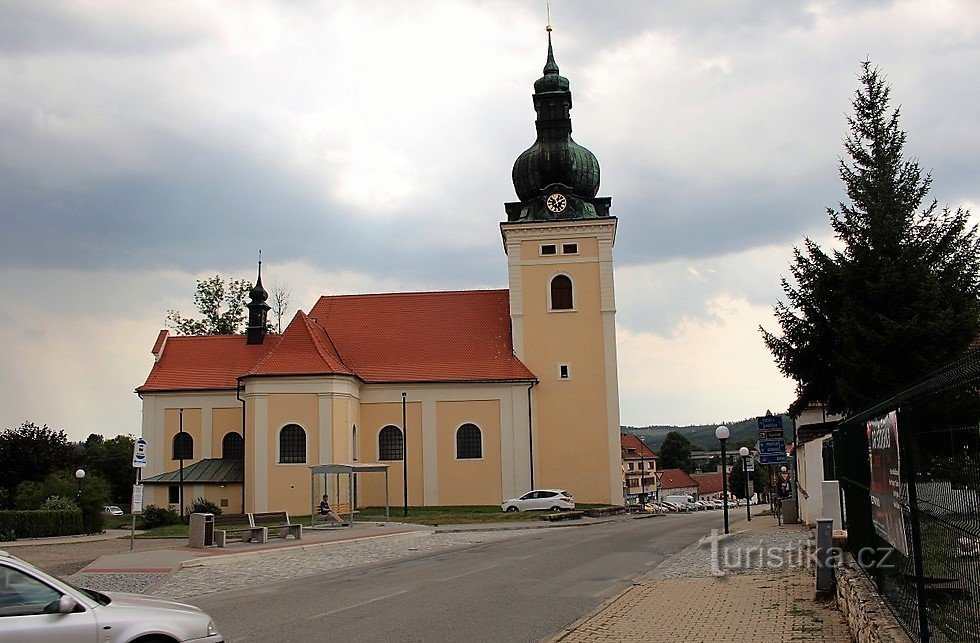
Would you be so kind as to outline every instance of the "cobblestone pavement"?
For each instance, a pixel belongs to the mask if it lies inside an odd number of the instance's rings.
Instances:
[[[200,566],[182,568],[173,574],[97,573],[79,574],[74,580],[84,580],[85,586],[96,590],[144,592],[167,598],[180,599],[226,590],[252,587],[257,584],[289,579],[368,564],[427,554],[525,535],[530,530],[508,530],[504,531],[437,533],[431,531],[407,533],[376,538],[319,544],[264,552],[246,558],[220,557],[208,559]]]
[[[774,520],[754,518],[752,525],[738,523],[742,532],[723,537],[709,537],[684,549],[662,563],[621,594],[553,640],[562,642],[643,640],[653,642],[712,642],[730,640],[765,640],[839,642],[851,642],[850,632],[834,602],[815,602],[814,578],[809,558],[813,548],[811,532],[799,526],[777,527]]]
[[[556,639],[563,643],[607,641],[694,642],[741,641],[798,641],[836,643],[851,641],[850,633],[834,603],[816,603],[813,598],[814,584],[813,577],[799,570],[764,574],[731,575],[721,578],[679,578],[651,581],[632,587],[572,631]]]

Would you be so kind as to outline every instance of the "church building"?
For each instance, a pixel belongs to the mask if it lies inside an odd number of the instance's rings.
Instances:
[[[267,333],[268,295],[259,275],[250,295],[248,329],[244,335],[174,336],[163,329],[152,348],[154,363],[145,383],[136,390],[143,404],[142,434],[148,443],[143,505],[187,507],[199,496],[231,512],[284,510],[307,515],[313,503],[310,466],[335,463],[388,463],[388,496],[395,507],[402,503],[405,477],[409,506],[493,505],[536,488],[562,488],[581,503],[623,503],[612,255],[618,219],[609,214],[611,198],[597,197],[600,174],[597,157],[571,139],[571,88],[554,60],[550,30],[544,75],[534,83],[537,140],[514,162],[513,181],[518,201],[505,204],[506,219],[498,225],[510,275],[507,289],[322,296],[308,312],[299,311],[281,334]],[[347,488],[331,489],[332,499],[365,507],[385,504],[386,490],[382,475],[358,475],[355,498],[346,498]]]

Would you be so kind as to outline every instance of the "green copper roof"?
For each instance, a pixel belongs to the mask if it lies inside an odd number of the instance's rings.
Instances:
[[[599,163],[591,151],[575,142],[571,136],[572,129],[570,115],[572,100],[568,79],[559,74],[549,30],[548,37],[548,52],[543,76],[534,83],[533,103],[537,116],[535,124],[537,137],[533,145],[521,154],[515,162],[512,175],[516,193],[522,203],[541,198],[544,190],[561,185],[567,196],[588,200],[593,199],[598,191],[600,175]],[[594,209],[583,203],[573,218],[597,216]]]
[[[183,467],[183,483],[242,483],[244,479],[244,464],[242,460],[222,459],[204,459]],[[180,482],[180,469],[141,480],[142,484],[171,484]]]

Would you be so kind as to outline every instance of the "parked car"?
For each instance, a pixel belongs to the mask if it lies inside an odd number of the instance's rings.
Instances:
[[[31,641],[95,641],[110,638],[114,641],[150,640],[171,641],[194,641],[198,643],[219,643],[223,640],[211,618],[202,610],[193,606],[141,595],[110,592],[105,593],[79,588],[46,573],[7,552],[0,550],[0,629],[4,643],[17,643]]]
[[[121,516],[125,513],[117,506],[104,506],[103,511],[104,514],[114,516]]]
[[[501,510],[507,512],[537,510],[545,510],[558,511],[575,509],[574,499],[565,490],[557,489],[543,489],[541,490],[532,490],[519,498],[502,501]]]

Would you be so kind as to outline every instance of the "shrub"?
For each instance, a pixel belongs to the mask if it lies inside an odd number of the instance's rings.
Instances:
[[[212,502],[202,497],[199,497],[192,502],[191,509],[191,513],[210,513],[216,515],[216,516],[222,514],[222,509]]]
[[[151,504],[143,508],[142,515],[143,524],[146,529],[150,529],[161,526],[176,524],[180,523],[180,517],[174,509],[170,508],[159,507]]]
[[[0,540],[13,540],[17,538],[27,538],[70,535],[84,533],[81,511],[76,507],[69,510],[40,510],[28,511],[24,510],[0,511]]]
[[[45,500],[41,508],[45,510],[77,511],[79,510],[78,506],[73,499],[56,496],[51,496]]]

